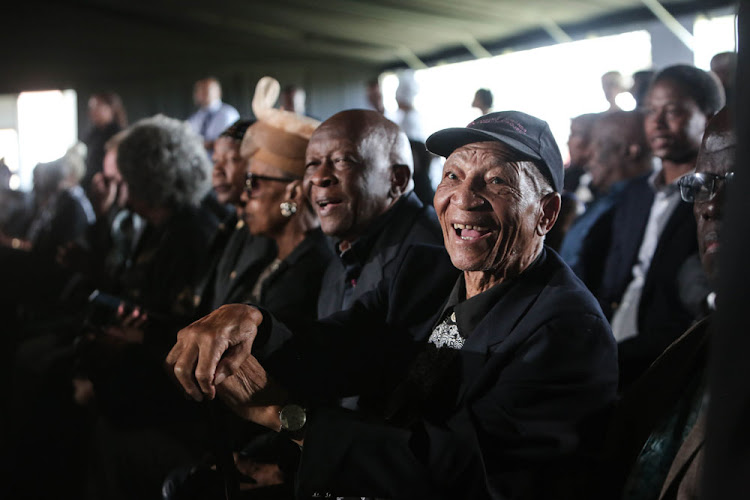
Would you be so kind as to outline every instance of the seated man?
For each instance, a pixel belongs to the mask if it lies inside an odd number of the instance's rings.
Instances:
[[[416,243],[439,244],[442,239],[435,213],[431,206],[424,205],[412,190],[412,156],[408,139],[400,128],[377,112],[365,110],[347,110],[333,116],[321,124],[311,137],[306,156],[307,168],[305,176],[306,191],[320,220],[322,232],[335,239],[335,250],[340,258],[332,261],[325,274],[318,303],[318,316],[323,317],[346,308],[358,298],[376,287],[382,279],[392,277],[399,267],[407,248]]]
[[[644,125],[644,131],[652,151],[661,166],[650,176],[633,180],[623,193],[612,217],[612,237],[603,267],[601,283],[595,288],[602,310],[610,320],[618,348],[621,389],[625,390],[694,320],[692,312],[682,302],[678,288],[678,277],[684,262],[697,252],[695,222],[690,205],[681,201],[677,184],[679,178],[693,171],[706,122],[723,106],[723,93],[716,79],[704,71],[692,66],[676,65],[664,69],[656,75],[647,94]]]
[[[650,150],[643,129],[643,117],[639,112],[613,111],[599,116],[591,133],[589,167],[591,178],[590,186],[599,194],[596,199],[587,205],[586,211],[575,220],[566,235],[559,252],[561,257],[596,295],[594,286],[600,284],[603,264],[606,257],[610,238],[612,212],[621,199],[624,191],[632,179],[648,174],[652,168]]]
[[[252,306],[236,304],[223,307],[181,331],[167,361],[186,393],[198,400],[219,396],[241,417],[283,433],[303,446],[296,491],[303,496],[371,496],[395,498],[583,498],[589,481],[584,475],[599,448],[604,414],[615,398],[617,382],[616,348],[606,320],[593,297],[554,252],[546,251],[543,238],[555,223],[559,210],[563,173],[561,157],[547,123],[521,112],[498,112],[482,117],[463,128],[448,129],[433,134],[426,143],[433,152],[448,157],[435,200],[448,254],[440,247],[414,246],[396,274],[357,301],[351,308],[308,325],[295,336],[271,315]],[[360,411],[354,412],[328,404],[332,399],[360,393]]]
[[[610,444],[614,461],[605,468],[616,476],[604,475],[608,492],[602,498],[671,498],[688,499],[699,498],[707,402],[707,364],[709,340],[713,324],[711,314],[689,329],[665,351],[623,397],[616,414],[610,434]],[[731,127],[728,112],[726,107],[709,122],[697,160],[695,173],[683,177],[679,183],[683,200],[692,204],[697,226],[697,241],[703,268],[713,286],[717,285],[719,244],[727,182],[734,176],[736,139]],[[708,300],[709,309],[715,309],[715,293],[711,293]]]

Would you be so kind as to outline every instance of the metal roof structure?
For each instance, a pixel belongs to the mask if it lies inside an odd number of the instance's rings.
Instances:
[[[598,27],[659,17],[667,24],[671,14],[701,11],[734,4],[725,0],[670,0],[661,4],[656,0],[214,0],[210,2],[194,0],[28,0],[14,7],[15,14],[6,17],[5,38],[11,42],[1,58],[6,74],[6,87],[16,81],[25,83],[53,79],[124,79],[140,74],[167,74],[212,65],[259,65],[277,61],[348,61],[379,68],[421,67],[446,58],[480,57],[497,53],[518,44],[533,42],[541,44],[572,39]]]

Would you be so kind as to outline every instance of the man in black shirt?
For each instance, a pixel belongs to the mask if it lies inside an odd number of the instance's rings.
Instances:
[[[375,288],[381,280],[394,274],[409,246],[418,243],[441,244],[442,237],[433,207],[423,205],[412,191],[412,154],[407,137],[399,127],[375,111],[361,110],[348,110],[339,113],[322,123],[312,136],[306,153],[305,189],[320,219],[322,230],[335,241],[335,249],[340,258],[332,261],[324,277],[318,304],[318,316],[323,317],[348,307],[365,293]]]

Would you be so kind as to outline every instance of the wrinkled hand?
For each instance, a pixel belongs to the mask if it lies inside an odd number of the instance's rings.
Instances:
[[[279,411],[288,398],[285,390],[270,377],[254,356],[250,355],[234,374],[228,377],[221,383],[217,385],[217,393],[221,400],[233,411],[241,417],[275,431],[280,429]]]
[[[257,329],[264,318],[257,308],[241,304],[228,304],[221,307],[183,329],[177,334],[177,342],[166,358],[168,368],[189,396],[198,401],[202,401],[204,397],[212,400],[216,395],[216,386],[238,371],[242,364],[250,357],[252,346],[257,334]]]

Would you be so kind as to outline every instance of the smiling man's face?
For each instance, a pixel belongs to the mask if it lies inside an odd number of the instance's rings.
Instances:
[[[536,256],[541,248],[544,234],[538,234],[537,229],[543,214],[540,192],[528,172],[527,168],[536,168],[517,160],[517,154],[499,142],[478,142],[458,148],[447,159],[444,167],[442,180],[436,190],[434,202],[444,235],[444,243],[454,265],[465,272],[480,272],[489,273],[499,278],[505,278],[519,274]]]
[[[361,236],[378,216],[385,212],[393,204],[391,170],[389,158],[390,145],[386,131],[368,119],[368,115],[357,111],[348,111],[336,115],[322,124],[312,136],[307,149],[304,188],[321,222],[321,228],[325,234],[351,242]]]

